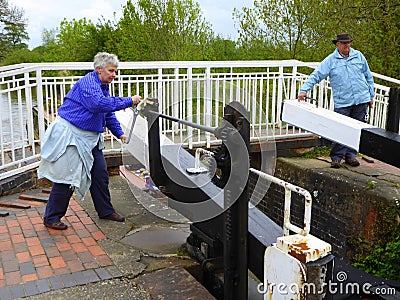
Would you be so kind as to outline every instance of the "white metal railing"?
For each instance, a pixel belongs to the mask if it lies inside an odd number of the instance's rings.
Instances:
[[[311,220],[312,198],[310,192],[305,189],[263,172],[253,168],[250,168],[250,172],[254,173],[259,177],[283,187],[285,191],[284,208],[284,218],[283,225],[284,235],[286,236],[290,234],[290,231],[306,236],[310,233]],[[292,191],[304,197],[304,201],[305,207],[304,211],[303,228],[301,228],[291,223],[290,213],[291,207],[291,197]]]
[[[179,118],[209,126],[217,126],[223,114],[223,106],[232,101],[239,101],[250,111],[251,133],[251,140],[272,139],[309,135],[309,133],[281,122],[280,117],[282,100],[296,98],[299,86],[319,63],[306,63],[294,60],[284,61],[227,61],[207,62],[203,61],[171,62],[120,62],[118,76],[110,85],[111,94],[115,96],[132,96],[137,93],[144,97],[155,97],[159,99],[161,112]],[[78,79],[87,72],[93,69],[93,62],[61,63],[22,64],[0,67],[0,116],[2,124],[0,131],[0,180],[36,167],[40,158],[40,141],[47,127],[57,114],[57,110],[67,92]],[[163,120],[161,126],[162,131],[175,142],[184,144],[189,147],[206,146],[219,142],[211,135],[184,125]],[[380,127],[385,127],[389,86],[400,83],[400,81],[377,74],[372,75],[388,85],[375,84],[375,104],[370,113],[370,123]],[[319,105],[325,108],[333,108],[329,82],[323,81],[312,89],[311,96],[319,98]],[[110,137],[107,151],[121,151],[121,146],[118,141]]]

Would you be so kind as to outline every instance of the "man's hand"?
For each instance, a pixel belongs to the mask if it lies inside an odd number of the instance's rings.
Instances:
[[[140,97],[142,96],[136,95],[132,97],[133,104],[136,105],[141,102],[142,98]]]
[[[303,92],[299,92],[298,96],[298,100],[302,101],[306,100],[306,98],[307,94]]]

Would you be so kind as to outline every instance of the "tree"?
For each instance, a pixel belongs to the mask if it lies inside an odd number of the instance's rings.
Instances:
[[[370,65],[375,72],[398,78],[400,73],[400,65],[399,61],[400,51],[400,28],[398,25],[400,21],[400,0],[360,0],[356,1],[346,1],[346,17],[353,19],[353,31],[355,34],[357,46],[364,53],[368,60]]]
[[[337,22],[335,18],[326,18],[334,14],[336,6],[332,6],[332,1],[328,0],[324,1],[306,0],[270,0],[266,1],[254,0],[254,8],[243,7],[242,11],[234,9],[234,17],[239,25],[239,44],[242,46],[258,44],[258,45],[265,44],[278,50],[281,55],[281,59],[291,59],[306,55],[309,49],[315,48],[315,46],[325,42],[326,36],[332,34],[331,30]]]
[[[65,19],[61,22],[60,27],[56,36],[56,59],[59,61],[92,61],[94,56],[97,52],[98,46],[96,39],[97,30],[93,22],[84,18],[79,20],[73,19],[72,21],[68,21]]]
[[[212,55],[212,60],[221,60],[219,61],[228,60],[238,60],[243,59],[242,54],[238,48],[237,49],[236,44],[234,41],[217,36],[211,42],[210,49],[211,47]]]
[[[3,59],[10,51],[18,49],[27,49],[27,44],[22,42],[26,40],[30,40],[26,30],[26,21],[24,18],[24,11],[16,6],[10,6],[7,0],[0,0],[0,59]]]
[[[400,65],[398,61],[400,49],[400,29],[398,25],[400,21],[400,0],[325,0],[321,1],[309,0],[255,0],[253,9],[245,7],[241,10],[235,9],[234,16],[239,26],[239,44],[244,50],[248,49],[259,58],[265,53],[264,58],[275,59],[287,59],[291,58],[306,61],[320,61],[334,50],[331,40],[338,34],[346,32],[355,38],[352,46],[364,53],[372,70],[390,76],[397,77],[400,72]],[[278,52],[280,57],[275,57]]]
[[[208,48],[213,37],[213,33],[210,24],[205,21],[203,17],[198,3],[195,3],[191,0],[139,0],[135,6],[130,0],[125,5],[122,18],[117,24],[115,37],[119,56],[127,60],[197,60],[208,59]]]

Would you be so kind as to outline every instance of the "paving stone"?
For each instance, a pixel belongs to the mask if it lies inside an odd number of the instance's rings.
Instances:
[[[64,285],[62,281],[61,281],[59,277],[50,277],[49,280],[51,287],[52,290],[58,290],[64,288]]]
[[[106,267],[105,270],[110,273],[113,277],[113,278],[117,278],[122,276],[122,274],[120,270],[115,266],[108,266],[110,267]]]
[[[45,253],[48,258],[52,258],[60,256],[60,253],[57,247],[55,246],[50,247],[44,248]]]
[[[45,239],[41,239],[40,242],[43,247],[43,248],[56,247],[56,246],[55,242],[53,238],[47,238]]]
[[[95,270],[87,270],[82,272],[85,277],[86,277],[88,281],[94,283],[92,282],[96,282],[100,280],[100,279],[94,271]]]
[[[75,261],[77,260],[79,261],[77,254],[77,253],[72,250],[68,250],[64,251],[61,251],[60,253],[63,258],[65,262],[71,261]]]
[[[89,280],[84,276],[82,272],[75,272],[71,274],[75,281],[76,281],[77,285],[83,285],[89,283]]]
[[[33,262],[29,261],[31,262],[27,262],[19,264],[19,265],[21,276],[31,274],[35,274],[36,272],[35,266],[34,266]]]
[[[24,283],[26,294],[27,296],[31,296],[39,294],[40,292],[36,285],[36,283],[35,281],[32,281]]]
[[[3,261],[3,264],[4,272],[7,273],[19,271],[19,264],[17,259],[10,259],[12,260]]]
[[[97,274],[101,279],[102,280],[107,280],[113,278],[113,277],[106,269],[102,268],[97,268],[99,269],[95,269],[95,271]]]
[[[49,281],[46,279],[41,279],[37,281],[37,285],[38,289],[40,292],[41,293],[47,292],[51,290],[51,288],[49,284]]]
[[[16,285],[10,286],[11,293],[14,299],[15,298],[22,298],[26,296],[24,286],[23,284],[20,284]],[[0,296],[1,298],[2,296],[2,295]]]
[[[9,288],[10,287],[2,287],[1,286],[0,291],[1,300],[9,300],[13,299],[11,292]]]
[[[76,283],[74,279],[71,274],[64,274],[60,276],[61,279],[64,284],[65,287],[69,287],[76,286]]]

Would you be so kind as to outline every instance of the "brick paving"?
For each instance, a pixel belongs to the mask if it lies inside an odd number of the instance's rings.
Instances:
[[[88,215],[76,200],[72,198],[66,215],[63,221],[69,226],[67,230],[60,231],[47,228],[43,225],[43,216],[46,203],[37,201],[16,199],[13,203],[29,204],[32,208],[24,209],[13,209],[8,216],[0,218],[0,300],[12,299],[31,296],[49,291],[115,278],[123,276],[106,253],[98,243],[99,240],[107,239],[105,235]]]

